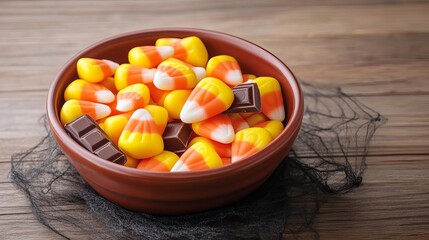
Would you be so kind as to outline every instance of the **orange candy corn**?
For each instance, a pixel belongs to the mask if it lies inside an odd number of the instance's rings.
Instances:
[[[168,151],[163,151],[163,152],[157,155],[150,158],[142,159],[136,168],[141,169],[155,171],[170,172],[175,163],[177,162],[179,158],[175,153]]]
[[[230,113],[232,114],[228,114],[228,115],[230,119],[235,132],[237,132],[243,129],[251,127],[249,125],[243,117],[238,113]]]
[[[153,83],[149,83],[145,85],[149,88],[150,94],[150,96],[154,103],[155,103],[162,106],[164,102],[164,100],[168,93],[172,92],[171,91],[167,91],[158,89]]]
[[[155,105],[147,105],[143,108],[145,109],[150,113],[158,129],[160,134],[162,135],[165,129],[168,122],[169,118],[167,110],[163,107]]]
[[[129,156],[126,156],[127,161],[125,162],[124,166],[132,168],[136,168],[140,162],[140,160],[138,159],[133,158]]]
[[[190,147],[184,152],[176,163],[171,170],[173,172],[189,171],[209,169],[219,167],[223,165],[222,160],[216,152],[213,147],[206,143],[202,142],[197,142]]]
[[[231,157],[221,157],[221,159],[223,163],[223,165],[227,165],[232,163],[232,161]]]
[[[72,99],[84,100],[89,101],[101,103],[110,103],[114,101],[115,97],[113,93],[105,87],[99,84],[96,84],[85,81],[86,80],[77,79],[70,83],[67,87],[64,93],[64,98],[66,101]]]
[[[209,118],[221,113],[230,107],[234,99],[234,95],[230,87],[223,82],[218,79],[210,77],[205,77],[207,78],[202,79],[192,91],[190,95],[184,105],[180,114],[180,118],[183,122],[188,123],[192,123],[201,121]]]
[[[156,41],[156,46],[172,46],[174,49],[174,53],[173,57],[183,61],[190,64],[194,66],[205,67],[208,59],[208,53],[206,48],[201,39],[195,36],[192,36],[181,39],[175,38],[161,38]]]
[[[152,82],[156,71],[156,69],[151,69],[129,64],[122,64],[116,69],[114,80],[115,78],[115,85],[118,90],[120,90],[130,85],[137,83],[142,83],[146,84]]]
[[[138,159],[148,158],[156,155],[160,153],[164,150],[164,146],[162,137],[154,120],[149,112],[145,109],[137,109],[132,115],[126,125],[119,138],[118,143],[119,148],[127,155],[132,157]]]
[[[264,121],[259,123],[254,126],[256,127],[260,127],[265,129],[269,132],[270,132],[274,140],[284,129],[284,126],[282,122],[275,120],[271,120],[269,121]]]
[[[253,81],[256,77],[255,75],[251,74],[243,74],[242,73],[243,83],[248,81],[252,81],[253,83]]]
[[[85,114],[87,114],[95,120],[98,120],[108,116],[112,112],[109,106],[102,104],[88,101],[72,99],[65,102],[61,109],[60,114],[61,121],[64,125]]]
[[[103,59],[103,60],[91,58],[80,58],[77,62],[77,70],[79,78],[87,81],[96,83],[101,81],[109,77],[113,76],[114,73],[119,64],[112,61]]]
[[[284,121],[285,117],[285,109],[283,101],[282,93],[281,88],[279,82],[275,78],[271,77],[259,77],[253,80],[258,86],[260,92],[261,98],[261,105],[262,111],[269,119],[273,120]]]
[[[127,112],[129,113],[125,113],[107,117],[104,121],[103,124],[103,129],[104,131],[110,138],[115,144],[118,144],[118,141],[121,134],[132,114],[132,112]]]
[[[130,50],[128,56],[129,63],[142,67],[147,68],[154,68],[164,60],[170,57],[174,54],[174,48],[167,46],[138,46],[140,47],[135,47]]]
[[[115,85],[115,81],[113,77],[109,77],[104,80],[100,82],[97,83],[105,87],[111,91],[114,95],[116,95],[118,91]]]
[[[119,91],[117,95],[117,103],[116,108],[118,111],[125,112],[134,110],[145,106],[149,103],[150,97],[149,89],[146,85],[139,83],[138,84],[134,84],[127,87]]]
[[[237,132],[231,148],[232,161],[233,163],[238,161],[259,151],[271,142],[273,139],[270,133],[266,130],[262,128],[252,127],[253,128],[248,128]]]
[[[230,86],[235,86],[239,84],[243,83],[243,78],[240,67],[237,61],[234,57],[226,55],[220,55],[211,58],[207,64],[207,73],[206,71],[207,76],[217,78],[221,80]]]
[[[199,136],[198,136],[196,137],[195,137],[189,142],[188,146],[192,146],[194,144],[198,142],[204,142],[208,144],[213,147],[220,157],[226,157],[230,158],[231,156],[231,144],[225,144],[212,140],[211,139]]]
[[[190,67],[185,63],[177,59],[169,58],[158,65],[157,70],[154,77],[153,82],[156,87],[162,90],[172,90],[187,89],[191,89],[195,87],[198,81],[194,72],[191,67]]]
[[[195,133],[199,135],[213,140],[224,144],[231,143],[234,139],[235,134],[230,118],[225,114],[219,114],[203,121],[192,123],[192,128]]]

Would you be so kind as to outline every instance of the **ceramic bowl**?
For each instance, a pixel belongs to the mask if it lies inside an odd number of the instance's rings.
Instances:
[[[81,176],[92,188],[102,196],[112,202],[127,209],[160,215],[170,215],[187,214],[219,207],[236,202],[258,188],[271,174],[287,155],[297,135],[301,125],[303,112],[303,98],[299,84],[291,71],[282,61],[266,50],[248,41],[228,34],[200,29],[178,28],[161,28],[130,32],[105,39],[86,48],[71,58],[60,70],[50,87],[47,100],[47,117],[52,133],[65,155]],[[64,102],[63,97],[64,90],[68,84],[77,78],[76,63],[79,58],[88,57],[113,60],[119,63],[126,63],[128,51],[135,46],[154,45],[157,38],[168,37],[182,38],[189,36],[198,36],[203,42],[207,48],[210,56],[225,54],[233,56],[237,59],[244,73],[252,73],[258,76],[270,76],[276,78],[280,83],[285,104],[287,118],[284,123],[286,128],[278,137],[262,150],[238,162],[218,168],[191,172],[153,172],[125,167],[102,159],[89,152],[72,139],[65,131],[60,121],[59,113]]]

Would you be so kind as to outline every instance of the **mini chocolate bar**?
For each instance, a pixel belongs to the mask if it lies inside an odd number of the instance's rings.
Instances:
[[[122,165],[126,162],[126,158],[124,154],[109,138],[99,126],[96,121],[86,114],[79,117],[65,125],[65,130],[70,134],[72,138],[92,153],[98,156],[103,159]]]
[[[225,111],[225,113],[233,113],[256,112],[261,112],[261,108],[260,93],[256,83],[245,83],[247,84],[242,84],[235,86],[232,90],[234,94],[234,100],[230,108]]]
[[[175,121],[173,122],[169,122],[166,127],[164,133],[163,132],[164,148],[165,150],[173,152],[179,155],[180,155],[186,150],[192,131],[191,127],[189,125],[179,121]]]

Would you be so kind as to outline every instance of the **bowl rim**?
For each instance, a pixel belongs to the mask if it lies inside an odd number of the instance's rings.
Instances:
[[[278,63],[274,64],[287,79],[292,90],[294,102],[293,110],[287,121],[285,128],[273,141],[264,148],[264,150],[273,151],[287,142],[296,135],[300,128],[303,116],[303,109],[304,101],[300,85],[297,79],[287,65],[281,60],[269,51],[262,47],[245,39],[227,33],[211,30],[197,28],[175,27],[164,27],[162,28],[152,28],[127,32],[111,36],[98,41],[88,46],[72,56],[68,60],[61,68],[50,85],[46,102],[46,108],[47,118],[51,131],[74,151],[80,155],[85,159],[87,164],[114,174],[118,174],[127,177],[135,177],[151,179],[155,178],[168,180],[183,179],[194,179],[202,176],[215,178],[223,174],[228,173],[235,172],[239,169],[243,171],[255,165],[260,164],[266,151],[259,151],[251,155],[240,161],[216,168],[196,171],[182,172],[160,172],[131,168],[119,165],[105,160],[89,152],[69,136],[60,122],[58,116],[55,111],[54,99],[56,86],[60,83],[62,77],[68,68],[72,67],[76,60],[101,45],[111,42],[133,37],[137,35],[171,32],[180,33],[198,36],[198,33],[207,34],[224,38],[238,40],[252,48],[259,49],[264,58],[269,57]],[[244,161],[250,157],[255,158],[253,161]]]

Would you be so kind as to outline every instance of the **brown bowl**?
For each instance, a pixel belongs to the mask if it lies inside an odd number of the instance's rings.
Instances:
[[[63,66],[50,87],[47,100],[47,116],[53,135],[64,153],[85,181],[102,196],[114,203],[127,209],[162,215],[173,215],[190,213],[222,206],[232,203],[244,197],[259,187],[283,160],[288,153],[297,135],[301,125],[303,112],[303,97],[297,80],[285,64],[272,54],[260,47],[243,39],[223,33],[199,29],[179,28],[163,28],[138,31],[124,34],[108,38],[92,45],[75,55]],[[154,45],[156,39],[163,37],[173,37],[182,38],[189,36],[198,36],[204,43],[208,50],[210,56],[225,54],[233,56],[237,59],[244,73],[252,73],[258,76],[271,76],[276,78],[280,83],[283,93],[287,116],[284,131],[264,149],[238,162],[218,168],[191,172],[159,173],[124,167],[99,158],[82,147],[67,134],[60,121],[59,112],[64,101],[63,94],[67,85],[77,78],[76,63],[79,58],[86,57],[108,59],[121,63],[128,62],[127,54],[130,49],[136,46],[147,45]]]

